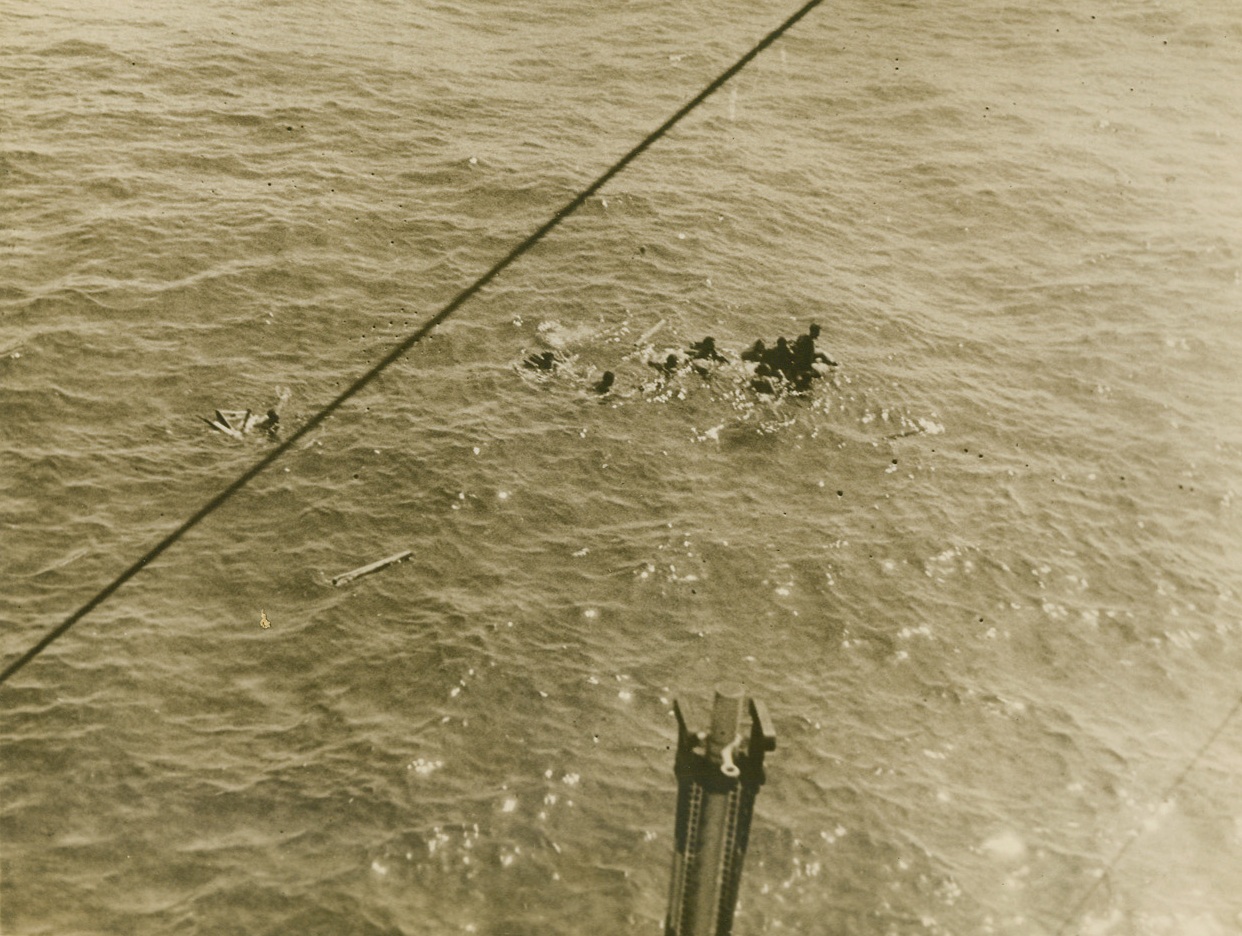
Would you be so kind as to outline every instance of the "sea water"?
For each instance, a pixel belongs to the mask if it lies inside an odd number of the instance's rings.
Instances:
[[[674,697],[706,701],[717,682],[738,681],[770,707],[779,733],[752,831],[735,933],[1226,935],[1242,928],[1242,724],[1228,720],[1242,666],[1242,527],[1237,500],[1242,442],[1242,7],[1226,0],[1018,4],[989,0],[910,4],[845,0],[820,7],[369,387],[0,688],[0,930],[12,934],[265,933],[659,933],[672,854]],[[4,5],[0,79],[0,651],[11,661],[275,444],[260,432],[233,440],[205,425],[216,409],[266,411],[287,387],[286,435],[404,338],[790,13],[771,3],[406,2],[21,0]],[[814,323],[837,366],[805,396],[757,394],[737,367],[662,376],[647,365],[710,334],[728,355]],[[332,576],[408,548],[412,558],[338,589]],[[547,375],[521,362],[548,349],[562,362]],[[606,369],[617,375],[610,395],[591,391]]]

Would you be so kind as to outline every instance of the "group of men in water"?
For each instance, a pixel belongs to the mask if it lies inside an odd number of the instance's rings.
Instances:
[[[759,340],[749,349],[741,353],[741,360],[757,363],[754,385],[757,391],[770,393],[775,391],[770,379],[775,378],[785,381],[799,392],[809,389],[811,381],[822,375],[814,365],[821,364],[834,367],[838,364],[816,349],[815,342],[821,332],[820,326],[812,322],[807,334],[798,336],[790,346],[786,338],[780,336],[773,348],[766,348],[763,341]]]
[[[754,365],[750,385],[758,393],[775,394],[782,388],[800,393],[808,391],[813,381],[824,374],[822,367],[835,367],[838,363],[816,349],[815,342],[821,332],[820,326],[812,322],[807,333],[789,341],[782,335],[770,349],[761,338],[739,355],[740,361]],[[262,414],[248,410],[216,410],[214,419],[203,418],[213,429],[238,440],[252,432],[261,431],[274,438],[279,431],[280,421],[279,409],[289,400],[290,390],[281,387],[277,404]],[[663,382],[686,366],[706,377],[718,366],[729,363],[730,358],[718,349],[713,337],[707,336],[681,353],[668,353],[663,360],[651,360],[646,363],[658,372]],[[566,359],[556,351],[550,350],[531,355],[523,361],[524,368],[551,373]],[[615,382],[615,372],[604,371],[601,378],[593,387],[594,392],[603,395],[611,392]]]
[[[799,336],[791,342],[784,337],[779,337],[770,349],[761,339],[740,354],[740,361],[755,364],[751,385],[756,392],[774,394],[782,387],[798,392],[806,392],[815,379],[824,375],[817,365],[835,367],[837,363],[815,348],[815,342],[821,332],[820,325],[812,323],[807,333]],[[730,359],[718,349],[712,336],[693,343],[683,354],[670,353],[662,360],[653,360],[646,362],[664,378],[670,377],[685,365],[705,376],[717,365],[727,363]],[[528,356],[522,363],[531,370],[553,371],[561,360],[554,350]],[[611,392],[615,379],[615,373],[606,370],[593,390],[601,394]]]

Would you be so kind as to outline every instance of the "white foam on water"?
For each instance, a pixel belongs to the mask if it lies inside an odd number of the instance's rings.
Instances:
[[[1006,863],[1015,863],[1024,860],[1028,850],[1026,842],[1015,830],[1001,830],[982,842],[979,847],[982,852],[998,861]]]

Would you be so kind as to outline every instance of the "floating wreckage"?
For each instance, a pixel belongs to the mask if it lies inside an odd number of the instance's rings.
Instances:
[[[286,388],[280,388],[277,403],[262,414],[249,410],[215,410],[214,418],[199,417],[215,430],[237,440],[243,439],[246,435],[256,431],[262,431],[271,436],[275,436],[279,427],[279,412],[291,395],[291,391]]]
[[[235,439],[241,439],[247,434],[257,429],[264,429],[273,435],[280,419],[274,408],[262,416],[249,410],[240,411],[216,409],[214,419],[201,418],[212,428]]]
[[[332,577],[331,582],[334,586],[341,586],[361,577],[381,570],[389,566],[403,561],[413,554],[412,550],[405,550],[344,573]]]

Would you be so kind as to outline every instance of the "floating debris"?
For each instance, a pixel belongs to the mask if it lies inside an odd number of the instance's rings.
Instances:
[[[355,579],[372,573],[403,560],[412,555],[412,550],[405,550],[399,553],[389,556],[353,570],[337,575],[331,579],[333,586],[339,586]]]
[[[214,429],[233,438],[240,440],[244,437],[241,428],[250,415],[250,411],[223,411],[216,409],[214,419],[209,419],[202,417],[205,422]],[[234,422],[239,423],[236,428]]]
[[[245,435],[257,430],[263,430],[270,436],[275,436],[278,430],[280,418],[279,412],[292,394],[288,388],[280,388],[277,403],[263,414],[248,410],[215,410],[213,419],[199,417],[215,430],[237,440],[243,439]]]
[[[640,347],[646,345],[655,334],[663,328],[665,324],[665,320],[661,319],[648,329],[635,341],[635,345]]]

